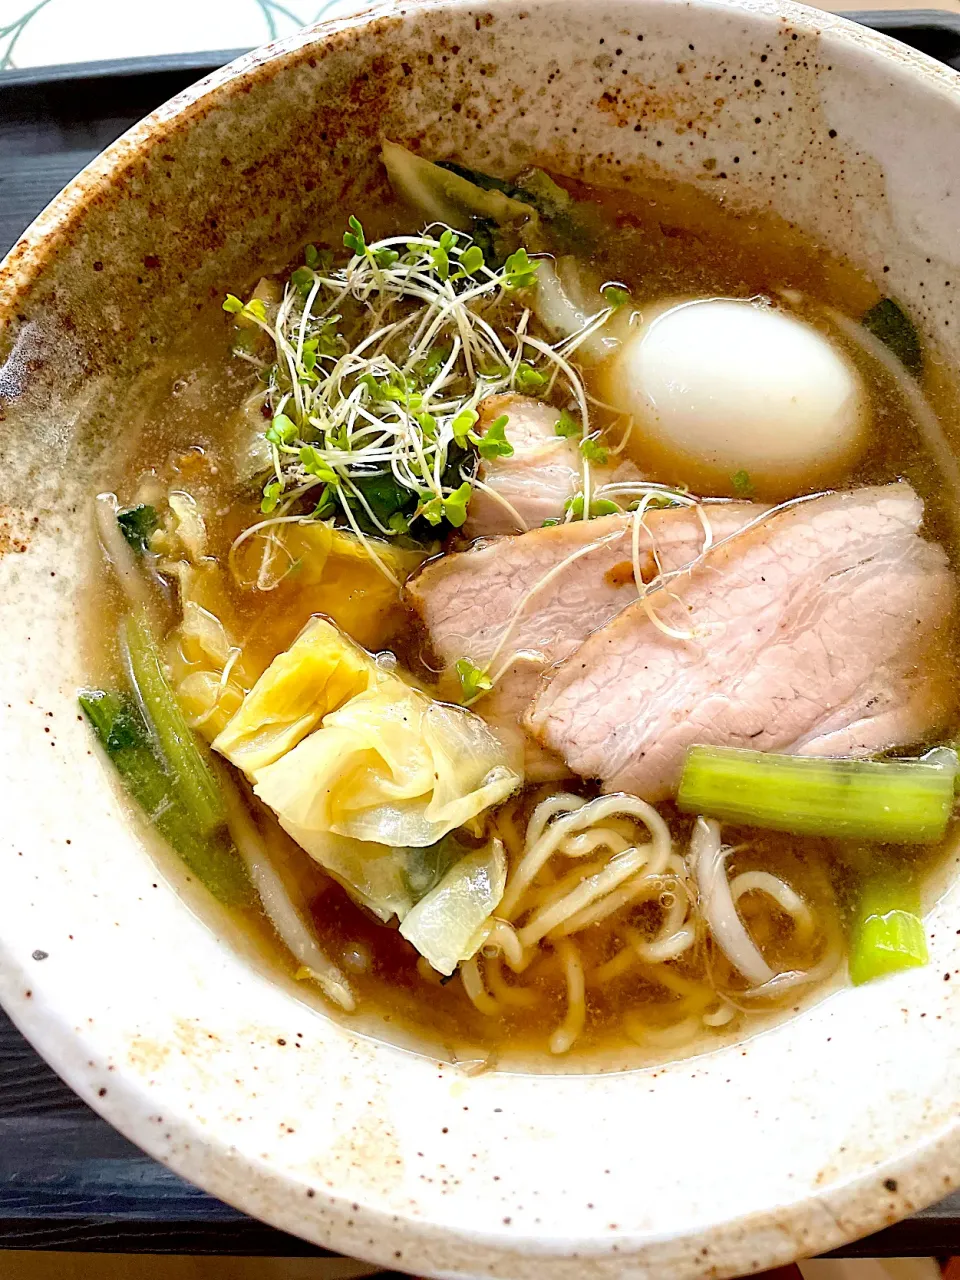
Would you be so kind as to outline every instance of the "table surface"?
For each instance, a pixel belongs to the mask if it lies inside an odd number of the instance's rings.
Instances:
[[[331,1256],[326,1252],[254,1221],[189,1184],[129,1143],[79,1100],[29,1046],[0,1011],[0,1248],[280,1256]],[[11,0],[0,0],[0,254],[4,253],[43,205],[107,144],[154,107],[233,54],[194,54],[186,42],[167,58],[34,70],[22,61],[10,71]],[[850,1256],[960,1254],[960,1191],[925,1212],[839,1252]],[[880,12],[893,6],[881,2],[869,17],[960,70],[960,20],[942,12],[915,11],[916,30],[901,30],[910,19]],[[114,42],[121,52],[142,49],[142,41]],[[222,28],[241,39],[246,29],[234,22]],[[271,0],[256,0],[263,13],[281,9]],[[960,16],[960,0],[951,0],[950,11]],[[45,0],[38,11],[60,0]]]
[[[302,25],[322,17],[339,16],[366,4],[364,0],[166,0],[162,5],[135,5],[126,0],[0,0],[0,69],[183,52],[256,45],[292,33]],[[923,8],[922,3],[904,4],[902,0],[877,0],[873,7],[880,9]],[[939,8],[960,14],[960,0],[940,0]],[[822,3],[822,8],[844,8],[842,4]]]

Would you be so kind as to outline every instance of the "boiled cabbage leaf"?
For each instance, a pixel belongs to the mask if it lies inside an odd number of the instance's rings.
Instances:
[[[213,747],[250,777],[288,752],[317,727],[322,718],[367,688],[379,670],[373,658],[324,618],[312,618],[290,648],[276,657],[246,696],[239,710],[213,742]]]
[[[600,290],[598,280],[588,282],[576,259],[564,255],[555,264],[549,260],[538,261],[537,286],[531,305],[536,316],[554,337],[565,338],[581,333],[608,304]],[[624,308],[609,315],[606,322],[579,341],[577,347],[578,359],[591,364],[599,363],[608,358],[621,344],[629,329],[631,308]]]
[[[462,707],[439,703],[401,678],[392,666],[369,655],[326,619],[315,618],[288,651],[273,660],[213,745],[250,777],[259,798],[274,811],[285,831],[358,901],[385,922],[395,916],[403,923],[427,898],[431,901],[409,938],[418,948],[420,936],[440,959],[466,954],[478,929],[502,894],[501,862],[488,851],[468,852],[452,833],[510,795],[523,780],[509,765],[502,745],[479,717]],[[461,876],[450,878],[463,863]]]
[[[433,968],[445,975],[451,975],[461,962],[470,959],[483,944],[489,919],[503,896],[507,873],[507,863],[502,843],[495,838],[488,846],[463,855],[450,869],[436,887],[429,892],[407,913],[400,926],[400,933],[424,955]]]
[[[238,569],[250,588],[255,587],[262,571],[262,609],[256,618],[240,622],[226,590],[226,576],[215,561],[206,558],[195,564],[186,559],[161,561],[163,571],[178,582],[182,621],[172,633],[166,656],[171,679],[188,721],[209,741],[215,740],[238,711],[245,695],[275,657],[291,645],[316,614],[328,615],[365,646],[385,645],[405,619],[399,588],[377,568],[355,535],[317,522],[284,526],[267,547],[253,538],[239,548]],[[425,553],[371,540],[378,556],[401,583],[422,561]]]
[[[450,975],[458,964],[474,955],[486,938],[491,916],[501,900],[506,883],[507,865],[502,843],[497,839],[481,849],[467,850],[453,835],[427,848],[390,847],[328,834],[310,835],[310,851],[323,868],[346,889],[351,896],[385,923],[396,915],[402,935],[441,973]]]
[[[508,766],[503,748],[481,719],[463,708],[437,703],[393,674],[380,670],[373,685],[324,717],[322,726],[273,763],[258,769],[254,777],[256,794],[274,810],[291,836],[309,850],[312,834],[327,832],[386,845],[427,847],[509,795],[520,785],[521,777]]]
[[[362,646],[375,649],[385,646],[406,619],[399,587],[382,572],[358,537],[352,533],[315,520],[272,527],[241,545],[234,560],[241,581],[261,592],[269,612],[270,634],[279,635],[282,649],[312,614],[329,616]],[[397,582],[402,584],[425,559],[426,551],[402,547],[370,536],[365,540]],[[289,623],[293,627],[283,635],[283,627]]]
[[[338,836],[328,832],[309,831],[297,832],[285,822],[288,831],[316,862],[346,889],[349,895],[385,923],[395,915],[402,921],[417,900],[411,888],[406,872],[410,850]]]
[[[232,638],[238,627],[223,587],[222,576],[217,565],[210,560],[197,567],[182,560],[166,567],[166,571],[177,580],[182,612],[181,624],[170,634],[165,653],[168,674],[188,723],[208,741],[212,741],[239,709],[245,696],[263,669],[253,654],[242,649]]]
[[[406,848],[361,841],[328,833],[307,833],[305,847],[317,863],[344,887],[353,898],[385,923],[395,915],[401,922],[413,907],[440,882],[452,865],[466,853],[465,847],[453,836],[448,836],[436,844],[425,848]]]

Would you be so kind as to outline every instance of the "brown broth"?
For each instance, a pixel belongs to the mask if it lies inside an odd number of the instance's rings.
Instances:
[[[359,997],[361,1029],[463,1060],[529,1064],[544,1068],[619,1067],[677,1053],[675,1047],[633,1044],[623,1030],[625,1008],[658,1027],[677,995],[638,967],[587,992],[587,1025],[570,1058],[557,1061],[544,1052],[544,1042],[564,1015],[565,985],[548,946],[521,983],[503,968],[504,1013],[490,1018],[472,1005],[459,981],[442,982],[393,927],[381,925],[292,845],[322,944],[345,966]],[[625,283],[638,301],[663,297],[777,295],[787,288],[803,295],[802,313],[829,332],[819,307],[828,306],[856,319],[881,296],[875,281],[775,215],[733,213],[696,188],[650,181],[616,193],[566,184],[578,198],[595,200],[612,218],[618,233],[603,240],[591,265],[604,278]],[[127,456],[118,460],[114,482],[122,501],[133,500],[146,473],[193,494],[208,514],[209,553],[222,567],[235,536],[259,518],[259,494],[234,484],[229,458],[248,423],[241,409],[251,384],[247,369],[232,356],[233,328],[219,310],[209,308],[130,400],[142,406]],[[956,557],[950,495],[889,377],[848,346],[869,387],[876,418],[874,442],[862,464],[847,478],[850,486],[907,477],[927,503],[927,529]],[[217,581],[224,612],[256,672],[291,643],[311,613],[330,611],[295,573],[269,593],[241,589],[225,571]],[[748,833],[731,869],[778,868],[840,925],[854,874],[837,856],[829,842]],[[114,637],[123,604],[105,569],[97,567],[87,623],[92,678],[105,684],[122,678]],[[393,647],[421,680],[431,679],[412,620],[398,601],[361,640],[368,648]],[[614,915],[610,923],[580,936],[588,967],[614,960],[626,929],[649,927],[643,906]],[[811,962],[775,912],[753,922],[770,957],[787,968]],[[266,964],[294,969],[259,913],[249,911],[236,925]],[[369,237],[409,230],[415,220],[399,206],[386,206],[367,222]],[[942,413],[957,400],[954,380],[934,361],[933,402]],[[704,953],[702,942],[694,959],[675,966],[680,981],[709,964],[723,969],[723,957]],[[733,1038],[800,1007],[799,997],[731,1033]],[[917,876],[944,861],[940,849],[915,862]],[[684,1047],[686,1053],[731,1037],[719,1030]],[[341,228],[320,229],[317,244],[337,244]],[[679,840],[686,839],[690,823],[674,814],[670,819]],[[177,621],[171,592],[162,613],[168,627]],[[687,475],[657,477],[695,486]],[[635,460],[648,467],[652,459],[639,448]]]

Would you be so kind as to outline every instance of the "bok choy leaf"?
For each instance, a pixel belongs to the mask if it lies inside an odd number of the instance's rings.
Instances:
[[[407,914],[400,927],[400,933],[424,955],[434,969],[445,975],[451,975],[460,963],[472,957],[483,943],[489,918],[499,904],[506,884],[507,864],[502,842],[494,839],[488,846],[464,855],[448,871],[438,885],[424,896]]]
[[[400,197],[419,210],[430,220],[441,222],[457,230],[469,231],[474,219],[488,220],[500,225],[522,222],[537,216],[531,205],[508,195],[497,185],[480,186],[474,181],[428,160],[393,142],[385,140],[382,147],[382,160],[392,187]]]
[[[164,673],[159,651],[143,612],[138,611],[126,620],[123,637],[130,677],[146,719],[153,728],[161,752],[168,765],[185,809],[201,833],[208,834],[225,824],[225,811],[217,783],[184,716]]]
[[[174,777],[165,764],[141,710],[133,699],[114,691],[86,690],[79,694],[80,706],[128,792],[156,829],[197,877],[220,901],[229,906],[248,905],[252,900],[251,888],[243,867],[223,831],[205,835],[197,830],[192,815],[183,803]]]
[[[891,299],[884,298],[864,314],[860,323],[887,347],[900,361],[912,376],[919,377],[923,366],[923,353],[919,336],[910,318],[898,304]]]

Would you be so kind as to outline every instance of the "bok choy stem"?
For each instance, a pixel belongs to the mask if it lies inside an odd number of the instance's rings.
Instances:
[[[942,839],[953,808],[956,770],[940,763],[911,760],[880,761],[779,755],[731,748],[697,746],[688,751],[678,795],[680,809],[730,822],[739,822],[798,835],[812,835],[844,839],[867,839],[887,843],[931,843]]]
[[[132,698],[112,691],[86,690],[79,694],[80,705],[126,789],[162,836],[203,884],[226,906],[249,905],[253,897],[243,866],[223,832],[203,836],[197,829],[192,815],[184,806],[175,781],[161,758],[143,714]]]
[[[853,914],[849,956],[850,981],[857,985],[887,974],[927,964],[928,956],[924,927],[920,915],[920,903],[918,890],[903,873],[881,865],[863,881]]]
[[[130,676],[147,721],[154,729],[158,743],[184,807],[201,833],[207,835],[225,824],[226,816],[220,791],[215,778],[187,722],[164,673],[160,653],[143,611],[138,610],[125,621],[123,633]]]

